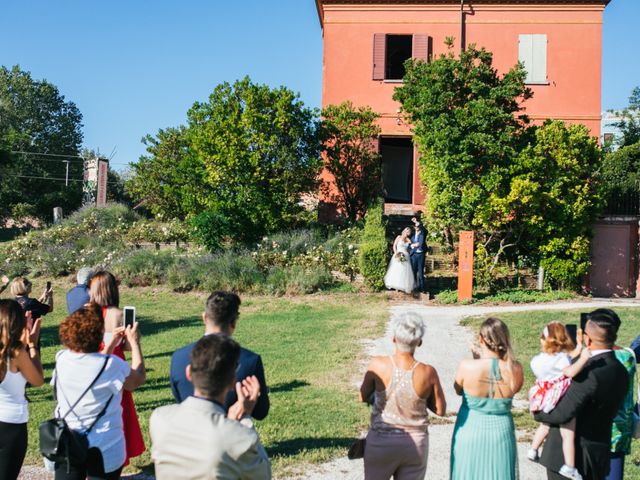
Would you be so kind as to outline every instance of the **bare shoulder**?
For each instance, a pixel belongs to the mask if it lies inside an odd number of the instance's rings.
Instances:
[[[389,368],[390,361],[389,361],[388,357],[380,356],[376,356],[371,359],[369,364],[368,369],[375,372],[383,371]]]
[[[416,371],[417,371],[421,374],[426,377],[435,377],[438,375],[436,370],[432,365],[423,363],[420,362],[416,367]]]

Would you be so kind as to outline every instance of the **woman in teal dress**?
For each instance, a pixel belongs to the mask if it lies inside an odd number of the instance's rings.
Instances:
[[[481,325],[479,339],[479,351],[473,351],[473,359],[463,360],[458,368],[454,386],[457,393],[463,397],[453,434],[451,452],[451,480],[514,480],[518,477],[517,450],[513,419],[511,414],[512,400],[522,387],[523,381],[523,369],[514,357],[507,326],[498,318],[489,318]]]

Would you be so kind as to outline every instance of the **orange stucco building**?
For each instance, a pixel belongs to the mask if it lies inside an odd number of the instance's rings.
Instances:
[[[350,100],[356,105],[368,105],[381,114],[379,148],[383,160],[386,211],[390,213],[408,213],[421,207],[424,197],[419,185],[416,155],[411,139],[411,129],[398,114],[399,105],[392,100],[393,91],[403,75],[403,63],[408,57],[428,58],[446,51],[445,37],[455,37],[455,49],[473,43],[494,53],[495,67],[503,74],[520,60],[524,63],[528,73],[527,81],[535,96],[526,102],[526,113],[536,122],[552,118],[586,125],[597,138],[600,134],[602,42],[602,12],[610,0],[315,0],[324,38],[322,106]]]

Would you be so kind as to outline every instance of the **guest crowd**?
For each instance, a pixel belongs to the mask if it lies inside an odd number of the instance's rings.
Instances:
[[[208,297],[202,315],[204,335],[197,341],[176,351],[171,359],[170,384],[176,403],[155,409],[150,419],[151,452],[157,479],[271,479],[271,464],[252,422],[268,416],[270,404],[261,356],[234,342],[241,301],[235,293],[217,291]],[[599,309],[589,313],[574,340],[565,326],[553,321],[540,334],[541,352],[530,363],[537,380],[529,392],[530,410],[540,424],[528,453],[529,459],[546,467],[548,479],[622,480],[624,476],[624,459],[630,452],[635,423],[634,381],[640,338],[629,349],[616,345],[620,318],[611,310]],[[116,279],[111,273],[83,268],[77,274],[78,285],[67,293],[68,315],[58,327],[63,349],[57,353],[51,384],[57,404],[52,416],[65,421],[68,428],[88,441],[89,452],[82,460],[45,462],[57,480],[118,479],[131,458],[141,455],[146,449],[132,393],[145,382],[145,367],[138,322],[124,322]],[[364,475],[366,480],[420,480],[425,477],[429,450],[428,410],[440,416],[446,415],[446,400],[436,369],[414,358],[425,334],[425,325],[419,315],[402,314],[392,321],[394,354],[371,359],[360,389],[360,400],[372,405],[370,431],[350,451],[351,457],[364,457]],[[513,398],[523,387],[523,368],[516,359],[506,324],[495,317],[483,321],[470,357],[459,364],[453,388],[462,399],[451,442],[450,479],[455,480],[515,480],[518,476],[515,428],[511,413]],[[0,300],[0,480],[18,478],[27,448],[28,399],[25,394],[27,384],[36,389],[45,383],[39,345],[42,317],[53,310],[53,293],[49,284],[38,300],[30,297],[32,285],[27,278],[15,278],[10,287],[15,300]],[[10,281],[4,276],[0,293]]]

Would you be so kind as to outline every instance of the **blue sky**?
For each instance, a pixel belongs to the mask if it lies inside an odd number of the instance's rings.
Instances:
[[[155,133],[158,129],[184,123],[187,109],[197,100],[204,100],[216,84],[249,75],[256,81],[276,86],[285,85],[299,93],[306,104],[315,107],[320,106],[322,67],[322,36],[313,0],[255,0],[233,1],[211,0],[106,0],[100,1],[74,0],[22,0],[4,3],[0,20],[0,65],[9,66],[18,64],[37,78],[44,78],[57,85],[62,93],[77,104],[84,116],[85,146],[99,150],[106,155],[117,149],[111,164],[119,170],[145,152],[140,140],[147,133]],[[640,83],[640,65],[637,48],[640,43],[640,0],[613,0],[605,11],[604,36],[603,109],[625,106],[630,90]]]

